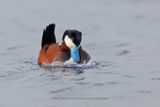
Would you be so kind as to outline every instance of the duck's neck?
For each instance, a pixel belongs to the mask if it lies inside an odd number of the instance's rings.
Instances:
[[[72,61],[77,63],[80,62],[80,46],[81,48],[80,44],[77,48],[77,46],[70,48],[67,47],[63,41],[61,47],[60,45],[61,50],[66,52],[70,54],[70,59],[68,60],[72,60]]]

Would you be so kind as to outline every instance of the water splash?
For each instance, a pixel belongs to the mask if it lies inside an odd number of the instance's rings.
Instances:
[[[86,65],[86,63],[82,64],[78,64],[73,62],[68,62],[63,64],[58,62],[55,62],[50,64],[46,64],[41,67],[43,67],[49,69],[53,71],[74,71],[75,73],[75,70],[77,74],[81,73],[85,70],[88,69],[95,68],[99,67],[100,64],[98,62],[94,61],[92,61],[88,62]]]
[[[82,64],[78,64],[73,62],[69,63],[63,63],[65,64],[55,62],[50,64],[46,64],[42,66],[46,67],[59,68],[80,68],[84,69],[95,68],[99,66],[101,64],[95,61],[90,61],[90,62]]]

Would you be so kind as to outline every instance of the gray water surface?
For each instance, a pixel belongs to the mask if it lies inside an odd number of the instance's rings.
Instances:
[[[160,8],[160,0],[76,0],[25,0],[1,0],[0,3],[0,54],[0,107],[78,107],[156,107],[160,107],[160,68],[159,64],[160,58],[160,16],[159,12]],[[77,29],[83,32],[83,36],[82,45],[85,50],[90,53],[92,60],[97,63],[95,66],[86,68],[57,68],[51,67],[47,68],[41,67],[37,64],[37,58],[40,47],[42,32],[45,26],[52,22],[56,23],[56,31],[57,41],[61,41],[62,34],[67,29]]]

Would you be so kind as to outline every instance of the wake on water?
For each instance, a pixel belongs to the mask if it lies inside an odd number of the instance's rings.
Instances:
[[[97,69],[98,71],[102,68],[107,67],[113,65],[109,62],[100,62],[92,60],[87,63],[82,64],[72,63],[74,62],[69,62],[62,64],[55,62],[51,64],[47,64],[43,66],[39,66],[35,58],[31,57],[22,57],[24,58],[14,60],[14,62],[9,64],[11,68],[11,69],[6,68],[3,72],[0,72],[0,80],[10,80],[19,78],[28,77],[25,75],[31,75],[29,76],[36,74],[34,75],[44,73],[55,73],[55,76],[57,72],[62,73],[73,75],[84,73],[87,71],[91,71],[93,68],[94,70]]]
[[[63,64],[59,62],[54,62],[50,64],[46,64],[42,66],[42,65],[41,64],[40,68],[42,67],[42,69],[47,70],[54,72],[68,72],[72,74],[80,74],[86,71],[90,71],[91,69],[94,70],[92,69],[96,70],[95,69],[99,71],[99,70],[110,66],[114,66],[115,65],[111,62],[104,61],[100,61],[90,60],[88,63],[78,64],[74,62],[70,61],[67,61]]]
[[[65,62],[64,64],[57,62],[52,63],[50,64],[46,64],[40,67],[43,67],[47,69],[50,69],[51,71],[51,69],[55,71],[70,71],[74,70],[74,72],[78,74],[83,72],[83,70],[97,68],[101,66],[100,63],[99,63],[95,61],[89,61],[88,63],[78,64],[74,62],[68,61],[69,62]]]
[[[63,64],[54,62],[54,63],[44,65],[47,67],[53,67],[58,68],[56,67],[60,68],[58,67],[62,68],[60,67],[67,68],[76,68],[74,67],[78,68],[82,68],[85,69],[95,67],[98,65],[100,65],[95,61],[89,61],[88,63],[78,64],[74,62],[67,62],[66,64],[66,62]]]

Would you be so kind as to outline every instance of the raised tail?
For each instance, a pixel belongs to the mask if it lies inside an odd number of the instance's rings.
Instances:
[[[44,45],[49,44],[56,43],[55,30],[55,24],[50,24],[45,28],[47,29],[44,29],[42,37],[42,40],[41,45],[43,49]]]

